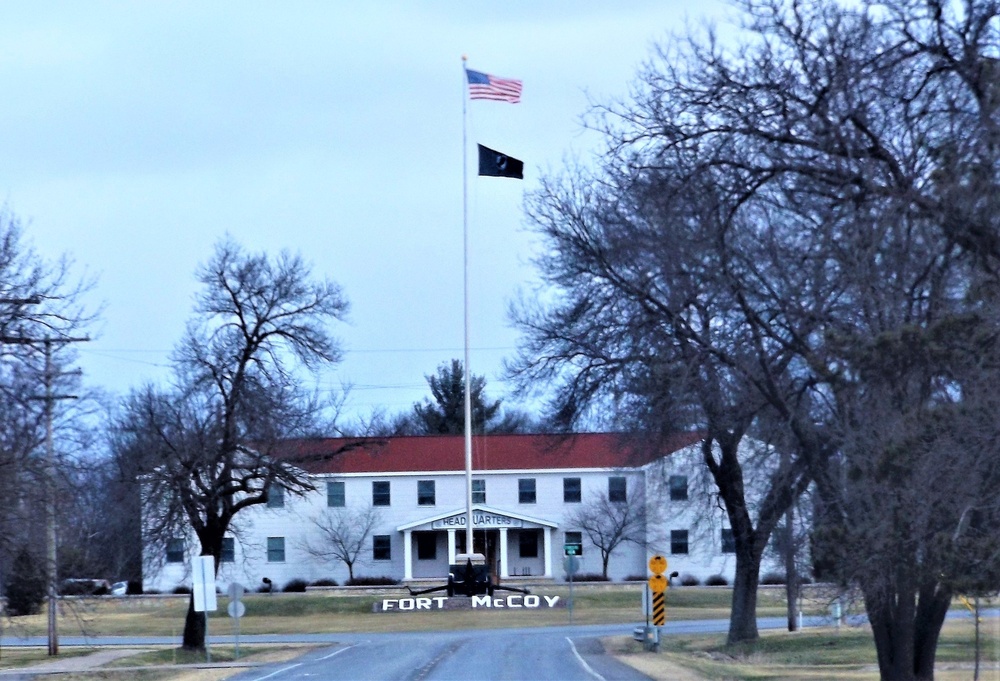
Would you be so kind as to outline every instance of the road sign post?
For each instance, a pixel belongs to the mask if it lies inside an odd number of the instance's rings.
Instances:
[[[564,558],[564,568],[569,580],[569,594],[568,601],[569,623],[571,626],[573,622],[573,575],[579,571],[580,561],[576,554],[577,545],[566,545],[564,549],[568,552]],[[569,553],[572,549],[573,553]]]
[[[245,613],[245,604],[240,600],[245,590],[243,586],[237,582],[233,582],[229,585],[228,592],[230,600],[227,611],[229,615],[234,621],[235,658],[240,659],[239,641],[240,633],[240,619]]]
[[[208,612],[217,610],[217,605],[215,575],[215,561],[212,555],[202,555],[194,558],[192,562],[192,587],[194,611],[205,613],[205,637],[206,661],[211,662],[210,650],[208,642]]]
[[[646,583],[651,594],[652,627],[646,627],[652,631],[646,631],[645,644],[646,650],[657,650],[659,643],[659,627],[665,625],[665,592],[669,587],[669,580],[664,574],[668,566],[667,560],[661,555],[653,555],[649,561],[649,568],[652,574]]]

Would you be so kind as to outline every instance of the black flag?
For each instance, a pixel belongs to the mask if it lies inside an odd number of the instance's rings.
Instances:
[[[519,179],[523,179],[523,162],[519,160],[479,144],[479,176],[507,177]]]

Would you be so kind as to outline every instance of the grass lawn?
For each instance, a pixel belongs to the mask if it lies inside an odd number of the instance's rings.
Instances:
[[[373,603],[384,598],[406,597],[405,589],[379,594],[361,594],[337,591],[300,594],[248,594],[243,597],[247,613],[240,619],[240,633],[245,634],[362,631],[380,632],[462,628],[543,626],[569,623],[569,612],[566,608],[522,610],[421,611],[384,613],[373,613]],[[186,598],[131,597],[127,599],[80,599],[63,601],[60,611],[59,632],[64,635],[113,636],[134,635],[181,636],[187,605]],[[574,586],[573,620],[574,624],[632,623],[641,621],[642,584],[625,584],[612,587]],[[688,587],[671,589],[668,593],[668,617],[673,620],[688,619],[725,618],[729,615],[730,590]],[[45,614],[17,618],[6,627],[5,634],[44,636],[47,630]],[[761,591],[759,612],[760,616],[780,616],[785,612],[783,591],[774,589]],[[209,617],[209,633],[222,635],[232,633],[234,622],[226,613],[228,598],[219,597],[219,609]],[[568,586],[540,586],[534,593],[560,597],[565,604],[569,596]]]
[[[683,678],[689,681],[753,680],[780,681],[795,679],[821,679],[825,681],[877,681],[879,677],[875,649],[868,627],[845,627],[840,629],[809,629],[801,632],[773,631],[762,632],[760,640],[753,645],[725,646],[725,635],[664,637],[658,653],[644,652],[640,644],[625,636],[604,640],[607,650],[654,679],[671,680]],[[939,681],[958,681],[972,678],[974,658],[974,627],[971,621],[946,622],[938,649],[935,679]],[[981,625],[981,656],[980,679],[1000,679],[1000,620],[984,619]]]

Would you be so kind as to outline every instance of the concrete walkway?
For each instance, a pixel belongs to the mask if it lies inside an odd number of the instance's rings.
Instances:
[[[62,674],[95,670],[111,662],[148,651],[148,649],[116,648],[99,648],[88,654],[68,656],[22,668],[0,670],[0,677],[5,681],[17,681]],[[186,669],[249,668],[259,666],[260,662],[234,662],[157,665],[153,667],[114,667],[119,671],[126,671],[130,669],[138,669],[153,668],[158,670],[175,669]]]

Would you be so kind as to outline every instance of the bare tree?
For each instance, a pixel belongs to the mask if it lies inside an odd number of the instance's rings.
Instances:
[[[343,319],[348,307],[338,286],[329,281],[313,281],[308,267],[299,257],[284,253],[275,258],[247,252],[227,238],[216,247],[213,257],[197,272],[202,288],[195,305],[195,315],[173,356],[174,382],[166,389],[147,386],[133,392],[126,400],[117,423],[116,441],[121,454],[140,462],[143,485],[144,530],[148,547],[194,532],[199,541],[201,554],[214,556],[217,570],[224,537],[234,518],[243,510],[266,502],[274,485],[298,495],[314,489],[302,466],[309,462],[279,445],[288,438],[317,434],[322,407],[315,395],[303,387],[301,373],[339,360],[339,346],[328,330],[328,324]],[[192,600],[187,616],[182,646],[189,649],[204,649],[205,623],[203,613],[194,613]]]
[[[42,543],[54,524],[47,511],[54,508],[58,493],[72,473],[71,466],[91,425],[87,420],[90,404],[78,371],[70,370],[77,356],[67,339],[82,336],[97,314],[86,309],[82,299],[94,283],[87,278],[75,279],[72,261],[66,256],[52,262],[42,257],[27,240],[20,220],[4,207],[0,211],[0,476],[5,492],[0,507],[0,568],[5,576],[15,552],[26,545],[43,556]],[[51,452],[44,447],[47,423],[52,423],[53,436]],[[47,562],[54,597],[58,566]],[[46,396],[76,396],[76,400],[50,398]]]
[[[610,168],[620,168],[633,185],[671,174],[659,196],[669,208],[685,200],[677,186],[710,198],[718,210],[691,226],[718,225],[705,234],[717,255],[712,269],[695,269],[687,258],[680,276],[716,278],[732,298],[727,317],[715,317],[710,347],[758,391],[773,422],[784,424],[786,448],[815,480],[822,513],[817,517],[841,579],[857,583],[863,591],[884,679],[932,679],[937,638],[953,592],[993,553],[993,542],[983,531],[997,506],[981,485],[995,478],[996,425],[987,416],[992,400],[982,386],[995,383],[996,292],[1000,232],[996,54],[1000,43],[996,3],[917,3],[904,0],[850,5],[765,0],[744,2],[745,38],[729,51],[713,40],[672,41],[643,72],[631,103],[609,107],[602,125],[612,141]],[[753,372],[723,354],[729,338],[742,335],[760,359],[785,357],[787,372]],[[639,259],[635,278],[656,269]]]
[[[369,548],[368,541],[374,529],[381,521],[380,510],[370,505],[353,510],[341,509],[327,509],[312,520],[321,537],[316,541],[306,541],[305,548],[310,555],[326,560],[335,560],[343,562],[347,566],[350,583],[354,581],[354,567],[363,553]]]
[[[621,544],[629,542],[641,545],[645,544],[646,509],[643,495],[634,489],[630,489],[625,501],[611,501],[606,492],[597,492],[567,519],[567,526],[580,529],[600,552],[602,564],[602,576],[607,580],[608,574],[608,564],[612,554]]]

